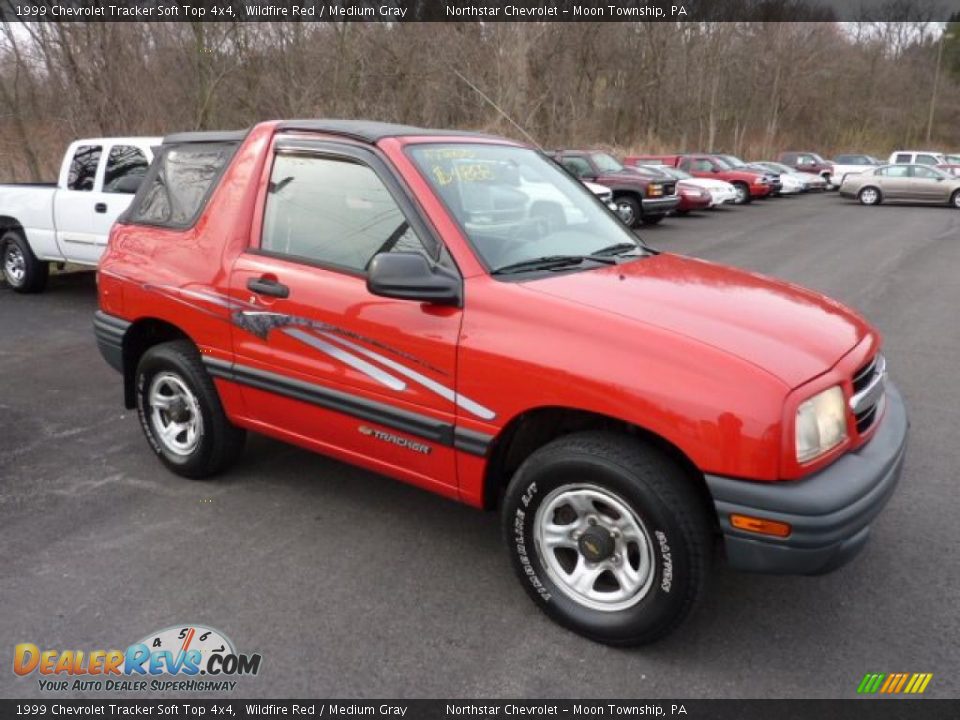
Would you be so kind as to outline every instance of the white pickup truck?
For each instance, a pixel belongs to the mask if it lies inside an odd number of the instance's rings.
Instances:
[[[161,137],[120,137],[77,140],[69,146],[63,160],[57,183],[0,185],[0,260],[4,280],[17,292],[41,292],[46,284],[50,262],[95,266],[106,245],[111,225],[130,203],[153,157],[153,148],[161,144]]]

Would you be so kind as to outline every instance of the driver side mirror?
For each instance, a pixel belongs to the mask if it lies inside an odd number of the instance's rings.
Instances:
[[[462,302],[461,279],[457,274],[439,265],[433,264],[421,253],[411,252],[379,253],[370,261],[367,277],[367,288],[370,293],[377,296],[442,305],[460,306]]]

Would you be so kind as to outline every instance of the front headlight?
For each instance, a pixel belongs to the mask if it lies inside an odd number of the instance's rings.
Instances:
[[[816,395],[798,406],[795,424],[796,428],[796,455],[798,463],[805,463],[821,455],[840,444],[847,436],[846,411],[843,393],[840,386],[834,386]]]

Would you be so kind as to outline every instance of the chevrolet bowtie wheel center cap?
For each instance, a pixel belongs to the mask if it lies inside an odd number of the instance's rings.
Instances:
[[[578,550],[589,563],[598,563],[608,559],[615,553],[615,541],[610,532],[602,527],[595,525],[585,531],[578,540]]]

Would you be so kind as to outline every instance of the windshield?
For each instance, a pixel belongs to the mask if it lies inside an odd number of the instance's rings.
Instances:
[[[658,167],[656,169],[660,170],[676,179],[682,180],[687,179],[691,179],[694,177],[686,172],[677,168],[667,167]]]
[[[914,175],[917,177],[922,177],[929,178],[933,177],[938,178],[948,178],[952,179],[950,174],[932,166],[920,165],[922,166],[915,166],[914,171]]]
[[[736,168],[745,166],[745,163],[737,157],[730,155],[721,155],[717,156],[722,162],[726,163],[728,168]]]
[[[410,146],[409,154],[421,173],[457,220],[476,251],[490,270],[544,258],[563,256],[587,256],[616,247],[616,254],[647,253],[636,237],[594,196],[580,183],[552,162],[530,149],[502,145],[464,144],[427,144]]]
[[[592,153],[591,158],[599,171],[604,172],[619,172],[625,169],[624,167],[620,162],[610,155],[606,153]]]
[[[765,162],[760,164],[778,172],[790,174],[794,174],[794,169],[790,167],[780,163],[774,162]]]

